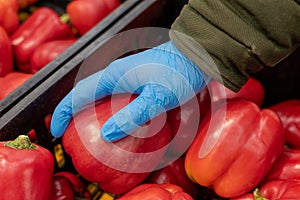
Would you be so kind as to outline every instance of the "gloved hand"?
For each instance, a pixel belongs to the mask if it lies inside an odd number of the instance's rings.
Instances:
[[[58,137],[62,136],[68,125],[73,115],[82,110],[87,105],[108,95],[119,93],[132,93],[139,94],[138,97],[110,118],[103,126],[101,132],[102,138],[107,141],[116,141],[126,136],[131,133],[139,126],[143,125],[149,120],[165,111],[172,109],[187,101],[193,97],[204,88],[210,79],[207,75],[200,70],[195,64],[179,51],[171,41],[169,41],[159,46],[127,57],[115,60],[108,66],[104,69],[80,81],[62,101],[57,106],[53,114],[51,122],[51,132],[54,137]]]

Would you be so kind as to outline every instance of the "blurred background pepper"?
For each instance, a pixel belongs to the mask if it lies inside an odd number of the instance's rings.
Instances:
[[[40,7],[24,21],[18,29],[14,33],[11,37],[11,39],[17,67],[20,71],[27,72],[31,73],[30,66],[30,61],[34,50],[42,44],[49,41],[53,40],[71,38],[74,36],[71,28],[66,22],[69,18],[64,18],[59,16],[56,12],[49,8],[45,7]]]
[[[6,30],[8,34],[10,34],[16,30],[19,24],[18,13],[19,7],[18,9],[18,4],[17,0],[0,0],[0,26],[1,26]]]
[[[70,20],[73,25],[78,31],[80,35],[83,35],[93,27],[105,17],[112,11],[120,5],[120,0],[77,0],[71,2],[67,5],[66,10],[69,16],[70,16]]]
[[[32,74],[25,73],[19,72],[11,72],[6,75],[7,76],[1,77],[0,78],[0,84],[1,88],[0,93],[0,100],[1,100],[11,93],[14,90],[26,81],[32,77]]]
[[[0,77],[2,77],[13,71],[13,62],[12,47],[10,42],[9,37],[6,31],[0,26],[0,65]]]
[[[57,57],[62,53],[74,43],[76,42],[76,38],[72,38],[70,39],[54,40],[40,45],[40,46],[35,49],[31,58],[30,63],[31,72],[34,73],[38,71]]]
[[[35,3],[39,1],[37,0],[17,0],[19,9],[23,9],[29,6],[30,5],[34,4]]]

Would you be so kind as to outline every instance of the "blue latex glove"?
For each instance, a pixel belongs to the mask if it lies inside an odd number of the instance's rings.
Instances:
[[[133,132],[139,126],[144,124],[149,120],[165,111],[172,109],[187,101],[193,97],[204,88],[210,79],[207,75],[200,70],[197,66],[178,50],[173,43],[170,41],[159,46],[127,57],[116,60],[104,69],[80,81],[64,99],[59,104],[54,111],[51,123],[51,132],[54,137],[60,137],[66,129],[73,115],[80,111],[88,104],[113,93],[135,93],[140,95],[137,98],[110,118],[103,126],[101,132],[102,138],[107,141],[115,141],[124,137]]]

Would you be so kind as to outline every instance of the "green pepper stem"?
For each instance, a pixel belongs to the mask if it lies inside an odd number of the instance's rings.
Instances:
[[[5,144],[5,146],[11,147],[17,149],[34,149],[37,147],[33,144],[32,143],[27,135],[19,135],[16,139],[11,141],[7,141]]]
[[[60,16],[60,21],[64,23],[69,23],[70,19],[70,16],[66,13]]]
[[[268,200],[268,199],[262,196],[258,188],[256,188],[253,193],[254,199],[257,200]]]

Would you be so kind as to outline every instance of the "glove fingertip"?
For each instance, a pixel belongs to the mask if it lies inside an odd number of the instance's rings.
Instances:
[[[59,130],[62,128],[57,128],[56,126],[51,123],[50,129],[50,133],[51,133],[53,137],[58,138],[62,136],[63,134],[63,132]]]
[[[56,119],[55,115],[54,115],[51,120],[50,129],[50,133],[56,138],[58,138],[62,136],[67,128],[68,125],[71,119],[67,118],[63,119],[60,118],[59,120],[57,119]]]
[[[110,123],[105,123],[100,131],[101,138],[105,141],[110,142],[114,142],[123,138],[127,136],[127,134],[122,131],[115,125],[109,124]]]
[[[108,142],[113,142],[117,140],[117,138],[113,138],[111,135],[106,133],[107,132],[100,131],[101,138],[105,141]]]

